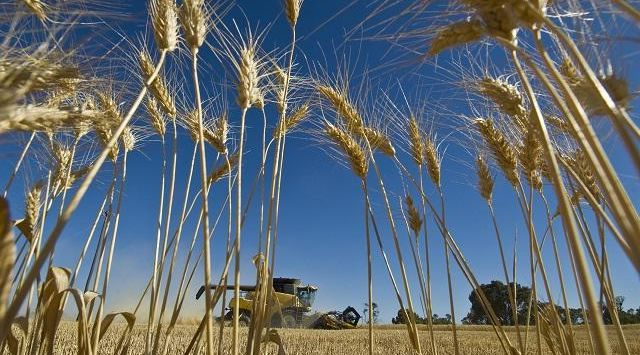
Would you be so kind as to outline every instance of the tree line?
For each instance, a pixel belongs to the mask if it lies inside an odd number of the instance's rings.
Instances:
[[[479,285],[489,302],[501,324],[506,325],[516,325],[516,319],[519,324],[525,324],[528,317],[530,325],[535,323],[535,316],[531,309],[533,305],[531,297],[532,291],[530,287],[519,284],[511,283],[507,286],[504,282],[494,280],[487,284]],[[462,324],[473,324],[478,325],[491,324],[489,316],[485,311],[475,289],[468,297],[472,307],[462,320]],[[614,307],[622,324],[635,324],[640,323],[640,306],[636,309],[630,308],[624,309],[625,296],[616,296]],[[585,317],[589,319],[589,312],[580,308],[570,308],[567,312],[562,306],[555,305],[562,322],[567,323],[568,316],[572,324],[585,324]],[[612,309],[604,302],[600,302],[600,307],[605,324],[613,324],[611,313]],[[393,324],[405,324],[409,313],[400,308],[396,316],[391,319]],[[434,313],[432,317],[433,324],[452,324],[452,319],[448,313],[443,318]],[[411,316],[415,319],[417,324],[427,324],[428,320],[414,312]],[[536,305],[541,309],[552,306],[547,302],[537,301]],[[515,291],[515,304],[510,299],[510,292]]]

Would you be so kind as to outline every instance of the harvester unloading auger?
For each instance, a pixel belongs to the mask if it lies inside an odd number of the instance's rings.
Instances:
[[[359,313],[352,307],[348,307],[342,312],[331,312],[320,315],[317,319],[310,321],[307,315],[311,310],[318,287],[310,285],[302,285],[301,280],[292,278],[273,278],[273,298],[269,300],[270,304],[270,311],[271,327],[291,328],[306,327],[318,329],[350,329],[356,327],[361,317]],[[240,323],[248,325],[250,321],[256,289],[256,285],[240,285],[239,310]],[[231,320],[233,316],[233,308],[235,304],[235,296],[229,302],[225,316],[225,320]],[[196,299],[200,298],[205,291],[205,286],[201,286],[196,295]],[[221,286],[226,290],[234,290],[234,285]],[[210,285],[211,290],[218,289],[218,285]]]

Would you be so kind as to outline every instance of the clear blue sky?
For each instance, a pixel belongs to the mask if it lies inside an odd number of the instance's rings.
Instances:
[[[363,205],[359,182],[351,172],[338,164],[312,140],[300,133],[288,140],[282,196],[276,276],[299,278],[320,288],[314,308],[321,311],[341,309],[350,304],[361,310],[367,299],[365,248],[363,230]],[[128,176],[113,274],[109,304],[115,310],[131,309],[150,274],[155,243],[155,221],[157,217],[160,163],[160,144],[154,136],[129,157]],[[334,52],[348,56],[350,69],[374,68],[385,62],[383,55],[389,44],[377,41],[356,41],[344,43],[344,32],[354,29],[370,9],[367,1],[357,1],[343,13],[348,1],[336,0],[318,1],[307,0],[303,5],[298,27],[300,38],[296,57],[301,73],[308,73],[310,63],[319,63],[330,72],[346,63],[336,63]],[[447,215],[450,228],[481,283],[502,278],[497,249],[486,206],[474,189],[475,175],[468,165],[471,157],[453,142],[442,145],[447,148],[443,163],[443,186],[447,202]],[[464,112],[468,109],[458,100],[444,101],[436,78],[448,77],[445,61],[449,56],[439,58],[440,71],[432,64],[426,64],[415,70],[422,77],[399,75],[408,73],[405,66],[376,77],[384,88],[399,78],[409,97],[422,97],[455,112]],[[283,48],[288,44],[289,30],[278,0],[239,1],[227,17],[245,26],[244,14],[253,28],[271,26],[264,42],[265,50]],[[91,223],[92,215],[107,187],[110,173],[108,168],[94,184],[93,190],[85,199],[57,247],[56,264],[69,267],[75,261]],[[495,196],[497,213],[508,250],[512,250],[514,233],[519,235],[519,281],[528,284],[526,230],[511,190],[499,175]],[[618,248],[611,243],[611,262],[613,281],[620,295],[627,296],[625,306],[637,308],[640,302],[640,285],[637,275]],[[432,241],[433,293],[434,314],[449,314],[442,244],[433,224],[429,221]],[[380,306],[382,322],[389,322],[398,307],[379,252],[374,248],[374,298]],[[253,209],[243,233],[242,281],[249,284],[254,282],[254,269],[250,261],[256,250],[257,212]],[[119,25],[123,34],[136,42],[145,31],[146,11],[142,1],[133,1],[114,7],[133,15]],[[252,177],[257,169],[262,118],[253,111],[248,118],[248,149],[245,175]],[[634,201],[638,201],[640,191],[634,171],[614,142],[609,147]],[[190,140],[182,130],[176,195],[181,202],[192,146]],[[470,287],[456,268],[454,274],[455,301],[458,321],[468,312]],[[202,80],[210,93],[216,78],[218,62],[206,49],[202,54],[202,60],[211,64]],[[391,164],[383,163],[394,203],[403,194],[396,170]],[[213,250],[214,271],[220,271],[225,225],[214,235]],[[2,154],[3,173],[9,170],[18,151],[8,142],[2,145],[12,153]],[[409,249],[405,248],[408,269],[414,281],[414,301],[419,311],[418,286],[412,263],[408,260]],[[189,316],[202,311],[202,302],[190,297],[185,308]],[[222,184],[212,198],[212,217],[219,212]],[[634,53],[617,59],[623,67],[632,68]],[[18,183],[11,193],[12,201],[22,201],[23,191]],[[391,235],[383,227],[383,238],[389,253],[393,255]],[[238,125],[239,117],[236,109],[232,108],[230,118],[233,125]],[[633,70],[626,70],[631,76],[632,88],[636,88],[638,77]],[[375,200],[380,223],[384,222],[380,200]],[[183,240],[191,239],[191,224],[184,233]],[[185,97],[190,97],[190,82],[185,81]],[[399,226],[401,241],[406,241],[406,230]],[[191,295],[201,283],[202,277],[199,273]],[[36,164],[31,161],[28,170],[36,175]],[[450,132],[443,128],[438,135],[443,138]],[[15,214],[21,214],[21,206],[14,206]],[[577,300],[572,295],[570,303],[577,307]],[[430,78],[434,85],[422,87]],[[356,75],[352,86],[360,86]],[[538,231],[544,230],[545,224],[539,223]],[[552,256],[547,246],[545,255]],[[228,97],[233,98],[235,93],[229,92]]]

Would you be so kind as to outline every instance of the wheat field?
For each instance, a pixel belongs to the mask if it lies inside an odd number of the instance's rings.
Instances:
[[[285,344],[286,354],[299,355],[324,355],[367,354],[367,333],[366,329],[335,331],[304,329],[284,329],[280,333]],[[460,331],[461,353],[472,355],[493,354],[501,354],[497,340],[492,337],[490,327],[476,326],[461,326]],[[400,355],[410,353],[412,349],[405,339],[404,330],[397,326],[375,326],[376,339],[374,352],[378,354]],[[56,347],[56,354],[76,354],[75,339],[76,333],[72,323],[64,323]],[[194,325],[180,325],[175,329],[176,335],[168,353],[182,353],[186,347],[194,330]],[[453,352],[451,331],[448,327],[438,326],[436,330],[436,339],[438,346],[445,354]],[[631,340],[630,349],[634,354],[640,352],[640,326],[626,326],[625,332]],[[142,354],[144,339],[144,327],[139,326],[134,329],[131,354]],[[111,354],[119,332],[123,331],[122,326],[117,326],[105,339],[105,344],[100,354]],[[589,354],[588,335],[583,328],[577,331],[578,346],[576,354]],[[425,344],[429,338],[426,327],[421,327],[420,332],[420,337]],[[231,343],[227,340],[223,344],[224,354],[231,354]],[[277,346],[270,346],[265,354],[277,354]],[[621,354],[620,349],[614,344],[612,354]],[[241,331],[242,342],[246,340],[246,328]],[[526,354],[536,354],[537,350],[533,346]],[[553,354],[548,348],[544,347],[542,354]],[[230,333],[230,328],[225,331]],[[611,329],[607,332],[614,333]]]

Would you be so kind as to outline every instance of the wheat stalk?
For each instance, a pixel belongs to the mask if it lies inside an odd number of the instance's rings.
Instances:
[[[4,198],[0,198],[0,249],[1,259],[0,266],[0,320],[4,317],[6,308],[8,304],[10,290],[12,283],[12,271],[16,257],[15,243],[13,237],[8,203]]]

